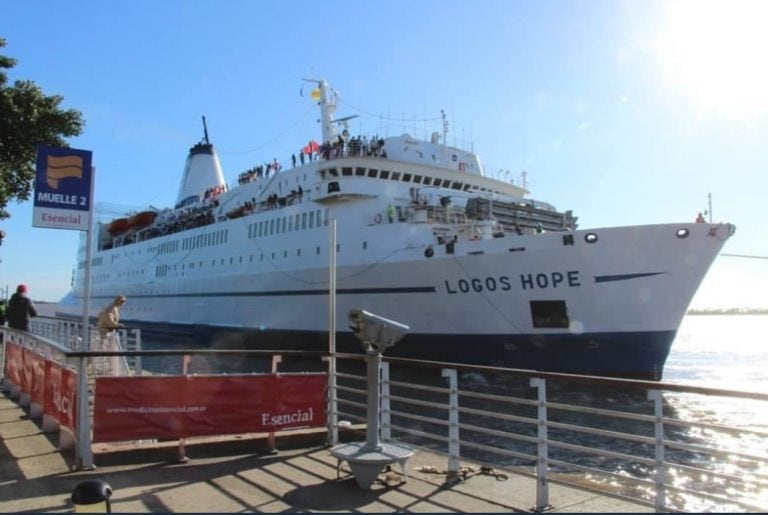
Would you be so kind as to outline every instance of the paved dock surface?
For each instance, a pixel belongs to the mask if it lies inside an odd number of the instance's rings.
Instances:
[[[277,440],[278,453],[268,453],[265,439],[220,440],[186,447],[186,453],[191,459],[185,463],[174,462],[172,458],[177,447],[172,443],[138,447],[94,445],[96,471],[70,471],[71,455],[57,451],[57,434],[42,434],[40,422],[30,420],[26,412],[4,394],[0,394],[0,512],[73,512],[69,496],[76,485],[88,479],[103,479],[113,487],[112,512],[365,512],[527,512],[535,505],[535,479],[509,471],[493,470],[507,477],[479,473],[477,465],[464,481],[450,483],[444,475],[426,472],[428,466],[440,471],[446,468],[446,457],[419,450],[411,461],[407,482],[396,466],[391,472],[383,473],[370,490],[360,490],[345,464],[337,480],[337,462],[316,436],[295,437],[290,445],[287,432]],[[550,489],[551,512],[580,513],[654,512],[650,508],[574,488],[551,484]],[[304,448],[291,448],[297,441]]]

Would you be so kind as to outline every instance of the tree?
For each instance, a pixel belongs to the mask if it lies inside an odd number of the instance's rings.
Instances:
[[[10,200],[23,201],[29,199],[35,174],[35,162],[37,145],[67,146],[63,138],[77,136],[82,132],[84,121],[80,112],[74,109],[63,110],[59,107],[63,99],[60,95],[47,96],[33,81],[23,80],[16,80],[12,86],[7,85],[7,76],[5,71],[14,67],[18,61],[0,54],[0,220],[11,216],[5,209]],[[6,40],[0,37],[0,49],[6,46]]]

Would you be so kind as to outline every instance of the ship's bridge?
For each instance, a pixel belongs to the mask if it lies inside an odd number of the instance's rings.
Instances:
[[[478,157],[473,153],[438,143],[436,135],[433,135],[432,141],[419,140],[406,133],[400,136],[385,138],[384,149],[388,158],[395,160],[430,166],[449,169],[461,172],[483,176],[482,167]]]

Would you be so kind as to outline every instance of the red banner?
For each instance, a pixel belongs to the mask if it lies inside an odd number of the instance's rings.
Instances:
[[[21,390],[27,394],[31,393],[33,380],[32,363],[32,358],[33,352],[26,348],[22,347],[22,357],[21,380]]]
[[[180,438],[209,435],[275,431],[292,428],[325,426],[325,392],[327,377],[324,373],[285,376],[276,375],[252,376],[97,377],[94,410],[93,442],[101,442],[149,438]]]
[[[77,374],[70,370],[54,362],[45,360],[45,381],[43,407],[43,412],[57,420],[61,425],[74,431],[75,427],[77,379]]]
[[[22,379],[23,357],[22,348],[16,344],[7,342],[6,345],[5,368],[5,375],[11,383],[18,387],[21,387]]]
[[[45,364],[47,360],[41,356],[31,351],[26,353],[25,360],[25,366],[28,362],[31,373],[30,392],[32,402],[42,407],[44,400],[45,378]]]

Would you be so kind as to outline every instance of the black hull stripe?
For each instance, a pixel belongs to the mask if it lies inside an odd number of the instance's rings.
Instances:
[[[321,295],[326,296],[330,293],[328,289],[315,289],[313,290],[284,290],[262,291],[227,292],[186,293],[178,294],[131,294],[130,297],[135,299],[142,298],[203,298],[236,297],[269,297],[292,296],[312,296]],[[337,289],[336,293],[342,295],[379,294],[400,294],[423,293],[435,293],[437,289],[433,286],[427,286],[423,287],[372,288],[365,288]],[[114,295],[102,295],[100,296],[93,296],[94,299],[111,299]]]
[[[664,274],[666,272],[653,272],[649,273],[623,274],[615,275],[595,276],[595,283],[607,282],[627,280],[658,275]]]

